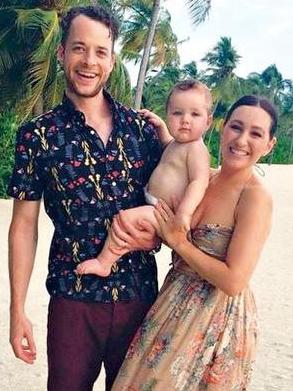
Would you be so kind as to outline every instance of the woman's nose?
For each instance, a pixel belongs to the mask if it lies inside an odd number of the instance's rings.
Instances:
[[[238,145],[246,145],[247,143],[247,133],[245,132],[241,132],[237,138],[237,141]]]

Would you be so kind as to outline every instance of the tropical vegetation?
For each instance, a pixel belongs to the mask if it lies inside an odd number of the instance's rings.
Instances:
[[[5,197],[6,188],[13,164],[13,148],[16,131],[19,125],[28,119],[49,109],[61,100],[64,89],[64,77],[63,72],[56,59],[56,50],[60,41],[59,20],[69,7],[77,5],[86,5],[98,3],[111,8],[121,21],[121,37],[117,46],[117,61],[107,86],[115,97],[126,104],[146,107],[165,117],[164,102],[171,87],[180,79],[193,77],[203,81],[211,88],[214,101],[214,124],[204,137],[211,154],[213,166],[219,164],[219,135],[224,114],[232,102],[241,95],[254,93],[268,96],[277,106],[280,113],[280,124],[278,134],[278,143],[272,154],[263,161],[270,163],[293,163],[293,81],[284,78],[274,63],[270,65],[260,73],[252,72],[245,79],[236,75],[236,67],[241,61],[241,57],[233,45],[231,37],[221,37],[212,48],[207,48],[207,52],[201,61],[201,72],[198,64],[194,62],[180,66],[178,48],[181,44],[172,29],[171,16],[164,7],[164,1],[154,0],[100,0],[4,0],[0,0],[0,108],[0,197]],[[186,0],[185,4],[195,25],[204,21],[211,8],[211,0]],[[131,62],[141,67],[136,88],[132,88],[126,65]]]

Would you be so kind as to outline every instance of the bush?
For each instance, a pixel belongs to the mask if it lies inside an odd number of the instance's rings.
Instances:
[[[7,198],[7,188],[12,171],[14,162],[14,157],[15,139],[16,131],[18,127],[16,115],[12,112],[8,111],[0,114],[0,198]]]

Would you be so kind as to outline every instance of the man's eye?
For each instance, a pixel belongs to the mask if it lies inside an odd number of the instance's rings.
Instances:
[[[76,52],[81,52],[85,49],[81,46],[75,46],[74,48],[73,46],[73,50]]]

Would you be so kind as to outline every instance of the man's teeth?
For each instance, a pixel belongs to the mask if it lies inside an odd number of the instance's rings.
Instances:
[[[77,73],[83,77],[87,78],[91,78],[91,79],[96,77],[97,75],[95,73],[81,72],[80,71]]]
[[[234,147],[231,147],[231,151],[232,153],[240,156],[245,156],[249,154],[245,151],[233,148]]]

